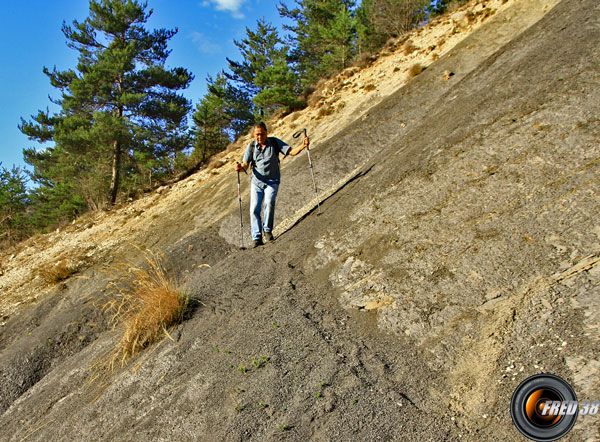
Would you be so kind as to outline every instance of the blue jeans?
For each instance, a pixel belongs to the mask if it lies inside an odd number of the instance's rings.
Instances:
[[[275,202],[279,184],[270,180],[263,190],[253,182],[251,183],[250,202],[250,215],[252,239],[255,240],[262,238],[262,231],[267,232],[271,232],[273,228],[275,207]],[[261,223],[261,204],[263,205],[264,211],[264,223]]]

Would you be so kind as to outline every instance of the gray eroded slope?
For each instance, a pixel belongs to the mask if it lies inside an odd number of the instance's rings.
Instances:
[[[415,81],[372,110],[372,115],[359,120],[328,140],[326,144],[313,140],[313,152],[320,189],[333,185],[386,146],[396,146],[394,136],[402,136],[427,113],[440,97],[490,55],[542,15],[541,3],[535,0],[521,0],[502,13],[488,20],[485,25],[426,71]],[[105,328],[96,308],[89,300],[101,298],[110,276],[102,266],[96,265],[81,275],[57,286],[49,296],[14,318],[4,327],[0,328],[0,375],[4,387],[0,393],[0,410],[6,409],[13,401],[45,375],[50,369],[94,340]],[[137,259],[136,247],[166,251],[179,271],[192,270],[198,264],[213,264],[222,259],[230,248],[221,239],[237,246],[239,241],[235,179],[234,174],[224,174],[204,183],[187,183],[179,200],[168,195],[173,205],[162,212],[149,212],[168,192],[158,192],[142,205],[130,210],[131,215],[119,219],[111,236],[128,233],[128,240],[115,244],[112,249],[98,252],[100,262],[114,260]],[[305,213],[301,207],[314,202],[305,155],[284,162],[284,180],[279,197],[277,218],[283,221],[278,230],[284,229]],[[136,218],[145,211],[151,220],[128,232],[129,217]],[[441,74],[446,68],[457,73],[450,81],[441,80]],[[244,208],[245,225],[248,231],[247,204]],[[71,244],[72,251],[63,252],[77,254],[77,244]],[[243,189],[246,203],[247,180]]]

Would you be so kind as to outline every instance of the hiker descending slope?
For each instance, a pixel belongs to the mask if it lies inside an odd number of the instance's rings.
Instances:
[[[250,210],[251,230],[253,242],[251,247],[256,247],[263,244],[262,231],[267,242],[273,240],[272,232],[274,221],[275,202],[280,180],[279,154],[295,156],[304,150],[309,144],[309,138],[305,137],[302,145],[293,149],[283,141],[277,138],[267,136],[267,127],[262,121],[254,125],[253,129],[254,141],[250,142],[246,149],[241,164],[236,162],[235,171],[245,171],[251,163],[253,175],[251,185]],[[261,203],[264,208],[264,222],[261,222]]]

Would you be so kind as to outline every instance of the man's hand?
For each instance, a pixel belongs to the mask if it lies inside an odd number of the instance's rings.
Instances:
[[[238,162],[236,162],[234,166],[234,170],[238,172],[242,171],[245,173],[246,173],[246,169],[244,166],[244,164],[247,168],[247,163],[241,164]]]
[[[310,143],[310,139],[307,137],[305,137],[302,145],[295,148],[291,149],[288,155],[293,156],[295,156],[301,153],[304,149],[308,147]]]

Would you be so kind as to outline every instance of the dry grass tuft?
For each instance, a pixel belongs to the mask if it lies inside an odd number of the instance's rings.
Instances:
[[[425,69],[425,67],[419,63],[414,63],[416,64],[412,65],[408,72],[409,78],[412,78],[418,75],[424,71]]]
[[[362,53],[356,61],[356,67],[359,69],[364,69],[373,65],[378,58],[377,55],[370,53],[364,52],[366,53]]]
[[[113,299],[104,305],[105,311],[112,313],[112,320],[115,326],[122,328],[122,336],[113,350],[109,353],[108,358],[103,365],[107,372],[112,372],[118,366],[124,366],[130,358],[141,352],[165,335],[169,336],[167,329],[181,322],[188,307],[189,297],[179,285],[172,272],[167,269],[164,255],[146,252],[146,264],[144,268],[131,265],[121,266],[122,276],[111,284]]]
[[[329,105],[326,106],[321,108],[320,108],[318,112],[317,117],[318,119],[331,115],[335,112],[335,108],[333,106]]]
[[[467,21],[469,25],[470,25],[476,22],[476,21],[478,14],[472,11],[468,11],[466,14]]]
[[[52,285],[65,280],[75,273],[75,269],[68,264],[67,260],[63,259],[50,268],[40,270],[40,274],[45,281],[49,284]]]
[[[207,172],[208,171],[215,171],[215,170],[220,168],[227,163],[224,161],[220,158],[219,157],[218,159],[216,155],[212,157],[211,157],[206,167]]]
[[[419,49],[417,46],[416,47],[412,41],[413,40],[408,40],[404,43],[404,47],[403,52],[405,56],[407,56]]]
[[[485,20],[490,17],[496,13],[496,10],[487,8],[483,12],[482,10],[483,20]]]
[[[308,106],[317,106],[323,98],[324,91],[327,87],[328,83],[326,79],[320,79],[315,86],[311,87],[306,90],[306,101]]]

